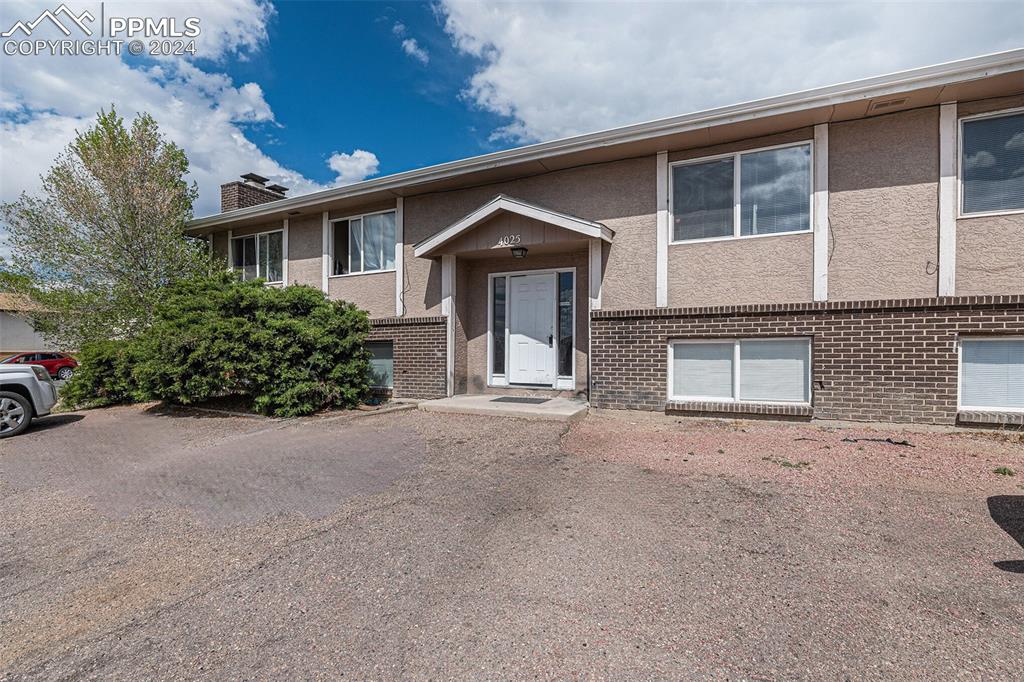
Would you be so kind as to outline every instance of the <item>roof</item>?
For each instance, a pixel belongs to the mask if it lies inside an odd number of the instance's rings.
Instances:
[[[415,245],[414,252],[415,257],[427,256],[443,245],[455,239],[500,212],[510,212],[554,225],[591,238],[599,238],[610,243],[615,232],[602,224],[555,211],[501,194],[460,220]]]
[[[822,123],[856,119],[883,111],[872,111],[873,104],[885,104],[884,113],[960,100],[979,99],[1024,92],[1024,48],[982,56],[671,117],[531,145],[384,176],[365,181],[190,220],[188,230],[194,232],[232,223],[254,224],[297,214],[314,207],[339,208],[371,201],[455,188],[466,183],[471,174],[474,184],[499,181],[585,164],[656,153],[663,150],[699,147]],[[893,103],[893,95],[909,95],[902,102]],[[885,97],[886,102],[872,102]]]
[[[5,293],[0,293],[0,311],[26,312],[40,309],[37,305],[31,302],[31,300],[24,296],[19,294]]]

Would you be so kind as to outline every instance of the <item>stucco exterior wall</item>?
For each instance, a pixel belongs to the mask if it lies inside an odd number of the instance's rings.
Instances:
[[[937,292],[938,130],[938,106],[830,125],[829,138],[830,224],[829,300],[891,299],[935,296]]]
[[[813,299],[813,235],[808,233],[671,245],[669,251],[669,274],[668,305],[674,307],[729,305],[780,302],[805,302]]]
[[[407,309],[409,315],[434,315],[440,312],[440,259],[414,258],[411,246],[450,225],[500,194],[505,194],[558,211],[604,224],[615,231],[614,243],[607,249],[603,295],[603,307],[614,309],[647,307],[655,305],[656,199],[656,157],[649,156],[558,171],[513,181],[449,192],[410,197],[405,200],[405,218]],[[533,256],[528,256],[518,267],[533,268]]]
[[[956,230],[957,235],[955,291],[957,295],[1012,294],[1024,292],[1024,214],[958,218]],[[958,117],[1024,107],[1024,95],[1014,96],[958,104]]]
[[[322,284],[322,220],[320,215],[295,216],[289,220],[288,241],[288,284],[298,284],[321,288]]]
[[[809,234],[799,234],[669,245],[668,256],[668,305],[674,307],[779,302],[804,302],[813,298],[813,237]],[[718,145],[669,153],[669,163],[777,145],[813,140],[813,128],[802,128],[783,133]]]
[[[588,382],[589,325],[588,252],[581,250],[576,252],[538,256],[527,264],[530,259],[518,260],[513,258],[461,260],[456,265],[458,282],[456,292],[460,326],[456,330],[464,336],[466,349],[464,359],[457,351],[457,374],[463,371],[466,378],[465,385],[461,392],[478,393],[487,392],[488,278],[489,273],[575,267],[575,343],[574,366],[576,391],[586,391]]]
[[[395,271],[340,276],[328,278],[328,298],[346,300],[369,312],[371,318],[391,317],[395,315]]]

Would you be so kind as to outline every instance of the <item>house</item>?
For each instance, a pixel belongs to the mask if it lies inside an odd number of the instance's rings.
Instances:
[[[44,337],[35,330],[27,319],[25,314],[33,309],[32,304],[24,298],[14,294],[0,293],[0,357],[5,357],[15,353],[36,350],[44,350],[51,347]]]
[[[431,398],[455,394],[546,392],[586,396],[595,407],[672,411],[690,415],[735,414],[937,423],[1024,423],[1024,50],[1016,50],[498,152],[296,197],[252,174],[222,187],[222,213],[192,221],[188,230],[247,277],[311,285],[370,311],[376,363],[398,397]]]

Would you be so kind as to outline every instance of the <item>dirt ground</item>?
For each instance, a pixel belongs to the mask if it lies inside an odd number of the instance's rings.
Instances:
[[[1024,668],[1024,442],[1019,435],[721,421],[697,422],[636,413],[599,413],[573,425],[410,411],[281,422],[129,407],[54,416],[21,437],[0,441],[0,669],[7,678],[388,678],[655,677],[694,678],[1016,678]]]

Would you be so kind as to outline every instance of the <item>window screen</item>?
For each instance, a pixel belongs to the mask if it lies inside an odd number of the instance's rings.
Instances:
[[[734,345],[732,341],[722,343],[679,343],[673,346],[673,395],[691,398],[707,398],[732,400],[733,396],[733,363]]]
[[[369,384],[374,387],[380,387],[393,388],[393,342],[372,342],[366,344],[366,349],[371,353]]]
[[[810,403],[810,339],[804,338],[785,339],[761,339],[727,340],[691,343],[679,342],[672,346],[672,398],[691,400],[706,400]],[[733,387],[738,386],[738,396]]]
[[[811,178],[810,145],[762,151],[745,154],[740,157],[741,213],[741,235],[751,235],[810,230],[810,208]]]
[[[740,399],[752,401],[782,401],[809,402],[809,341],[805,339],[767,340],[744,340],[740,342]]]
[[[963,214],[1024,209],[1024,112],[1019,114],[963,121],[961,167]]]
[[[1024,339],[966,339],[961,341],[961,405],[967,407],[1001,409],[1024,409]]]
[[[673,167],[673,237],[675,241],[727,236],[733,235],[734,177],[734,158],[727,158],[699,163],[682,165]]]

